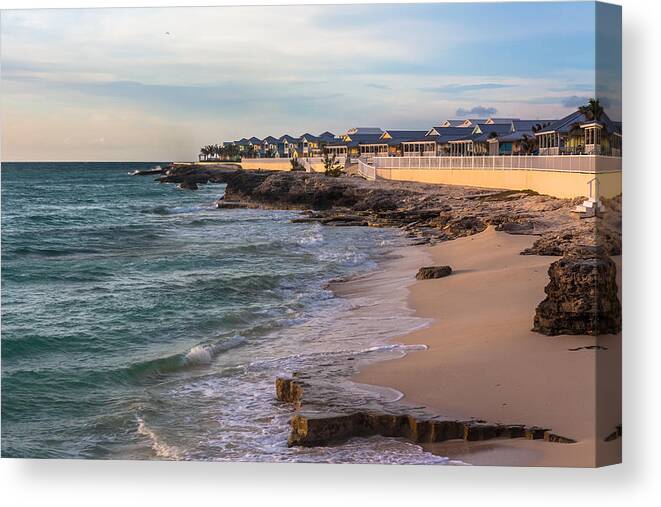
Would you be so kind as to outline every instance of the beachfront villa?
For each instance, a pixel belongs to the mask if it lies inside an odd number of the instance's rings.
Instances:
[[[272,136],[267,136],[262,142],[261,151],[266,154],[277,154],[278,150],[278,139]]]
[[[356,127],[350,129],[338,139],[331,142],[326,145],[326,150],[330,155],[342,156],[359,157],[363,155],[374,155],[378,153],[385,157],[387,153],[387,144],[380,141],[383,134],[383,130],[376,127]]]
[[[559,197],[588,196],[589,208],[596,210],[599,196],[611,197],[621,194],[622,125],[608,118],[597,100],[591,99],[588,104],[561,119],[473,118],[459,120],[449,119],[434,126],[409,130],[355,127],[338,136],[326,131],[318,136],[308,133],[295,137],[284,135],[277,139],[277,151],[272,151],[274,136],[265,138],[258,147],[257,138],[243,139],[229,143],[226,151],[210,150],[229,161],[239,153],[243,169],[291,170],[290,158],[302,158],[300,165],[308,172],[325,172],[328,168],[327,156],[336,156],[335,162],[345,167],[348,174],[370,180],[383,179],[516,190],[526,189]],[[219,160],[207,157],[211,146],[205,146],[199,158],[204,161]]]
[[[277,138],[273,136],[268,136],[263,139],[252,137],[248,139],[244,138],[231,142],[221,143],[221,146],[235,145],[239,148],[239,152],[246,158],[275,158],[316,157],[321,156],[326,144],[331,143],[336,140],[335,135],[327,130],[318,136],[308,133],[296,137],[286,134]]]
[[[579,110],[546,126],[535,133],[537,140],[540,155],[582,154],[622,156],[622,133],[621,122],[612,122],[605,112],[600,112],[597,119],[594,114]]]
[[[522,120],[518,119],[512,121],[512,127],[510,132],[504,133],[489,137],[487,141],[488,145],[488,154],[491,156],[508,155],[523,155],[530,154],[534,147],[535,133],[554,122],[556,120]]]
[[[485,155],[489,154],[489,140],[497,138],[502,135],[512,134],[514,131],[513,123],[510,119],[510,123],[479,123],[475,125],[469,134],[449,141],[449,156],[464,156]]]
[[[297,143],[296,139],[292,136],[286,134],[281,136],[278,140],[277,150],[278,156],[286,158],[290,158],[293,156],[290,152],[290,147],[295,147]]]
[[[319,158],[325,154],[334,155],[339,158],[410,157],[460,157],[520,155],[556,155],[569,154],[622,156],[622,132],[621,123],[612,121],[600,108],[597,101],[596,114],[587,105],[559,120],[552,119],[486,118],[450,119],[430,128],[415,130],[382,129],[377,127],[354,127],[337,137],[327,130],[317,136],[309,133],[296,137],[286,134],[279,137],[268,136],[263,139],[253,137],[222,144],[224,146],[235,145],[240,155],[246,158]]]

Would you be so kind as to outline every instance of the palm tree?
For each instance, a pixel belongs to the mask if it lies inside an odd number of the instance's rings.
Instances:
[[[210,156],[212,156],[214,152],[214,146],[212,145],[205,145],[205,146],[201,148],[200,152],[203,156],[206,161]]]
[[[587,105],[579,107],[579,112],[583,114],[588,120],[595,121],[600,121],[603,115],[604,111],[598,99],[590,98]]]
[[[333,154],[331,158],[327,152],[324,153],[323,162],[324,167],[326,176],[339,177],[342,173],[342,166],[337,161],[336,154]]]
[[[526,134],[524,134],[519,142],[519,150],[522,154],[527,155],[531,154],[535,151],[536,147],[536,139],[532,138]]]
[[[297,157],[295,157],[290,159],[291,169],[291,171],[295,171],[296,172],[301,171],[305,171],[305,168],[302,166]]]

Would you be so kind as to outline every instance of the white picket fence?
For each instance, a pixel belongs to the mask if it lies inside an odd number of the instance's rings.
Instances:
[[[357,161],[358,163],[358,174],[367,180],[376,180],[376,167],[368,164],[359,158]]]
[[[566,155],[550,156],[527,155],[523,156],[474,156],[452,157],[447,156],[421,157],[373,157],[373,168],[378,169],[441,169],[464,170],[484,169],[493,170],[523,170],[592,173],[617,172],[622,171],[622,157],[583,155]]]

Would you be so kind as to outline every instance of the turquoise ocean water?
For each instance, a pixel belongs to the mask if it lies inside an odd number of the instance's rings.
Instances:
[[[415,324],[413,317],[378,319],[378,302],[356,302],[335,297],[324,286],[330,280],[372,270],[403,241],[395,230],[321,227],[317,224],[291,224],[296,212],[267,210],[215,210],[213,203],[223,192],[223,185],[207,185],[196,193],[154,183],[153,177],[129,177],[128,171],[153,167],[157,163],[5,163],[2,167],[2,453],[3,457],[427,463],[445,463],[444,459],[422,452],[417,446],[393,439],[356,439],[339,446],[315,449],[288,449],[286,443],[291,409],[273,401],[273,380],[277,374],[298,371],[332,372],[349,358],[362,358],[394,353],[393,346],[384,345],[387,337]],[[375,320],[351,317],[356,304],[375,304]],[[348,390],[358,388],[340,377]]]

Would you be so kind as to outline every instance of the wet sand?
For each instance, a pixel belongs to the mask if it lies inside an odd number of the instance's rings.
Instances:
[[[520,439],[477,442],[452,441],[424,446],[427,450],[472,464],[526,466],[563,466],[586,467],[617,461],[621,453],[621,438],[607,443],[603,440],[621,421],[621,335],[549,337],[530,331],[536,306],[544,297],[548,266],[557,257],[523,256],[518,253],[533,243],[536,237],[512,235],[489,228],[482,233],[429,247],[416,247],[432,257],[431,265],[449,264],[455,270],[450,277],[416,282],[409,287],[408,303],[417,316],[429,319],[430,325],[392,341],[407,344],[427,344],[429,350],[409,353],[406,357],[365,366],[354,379],[358,382],[395,388],[404,394],[404,402],[427,407],[431,412],[454,418],[480,418],[492,422],[529,424],[550,428],[553,432],[577,440],[573,445]],[[335,288],[339,295],[350,297],[373,290],[381,284],[383,275],[376,274]],[[396,276],[413,276],[421,259],[418,255],[414,262],[405,258],[388,266],[399,271]],[[569,350],[594,345],[607,348]],[[595,391],[599,376],[600,392]]]

